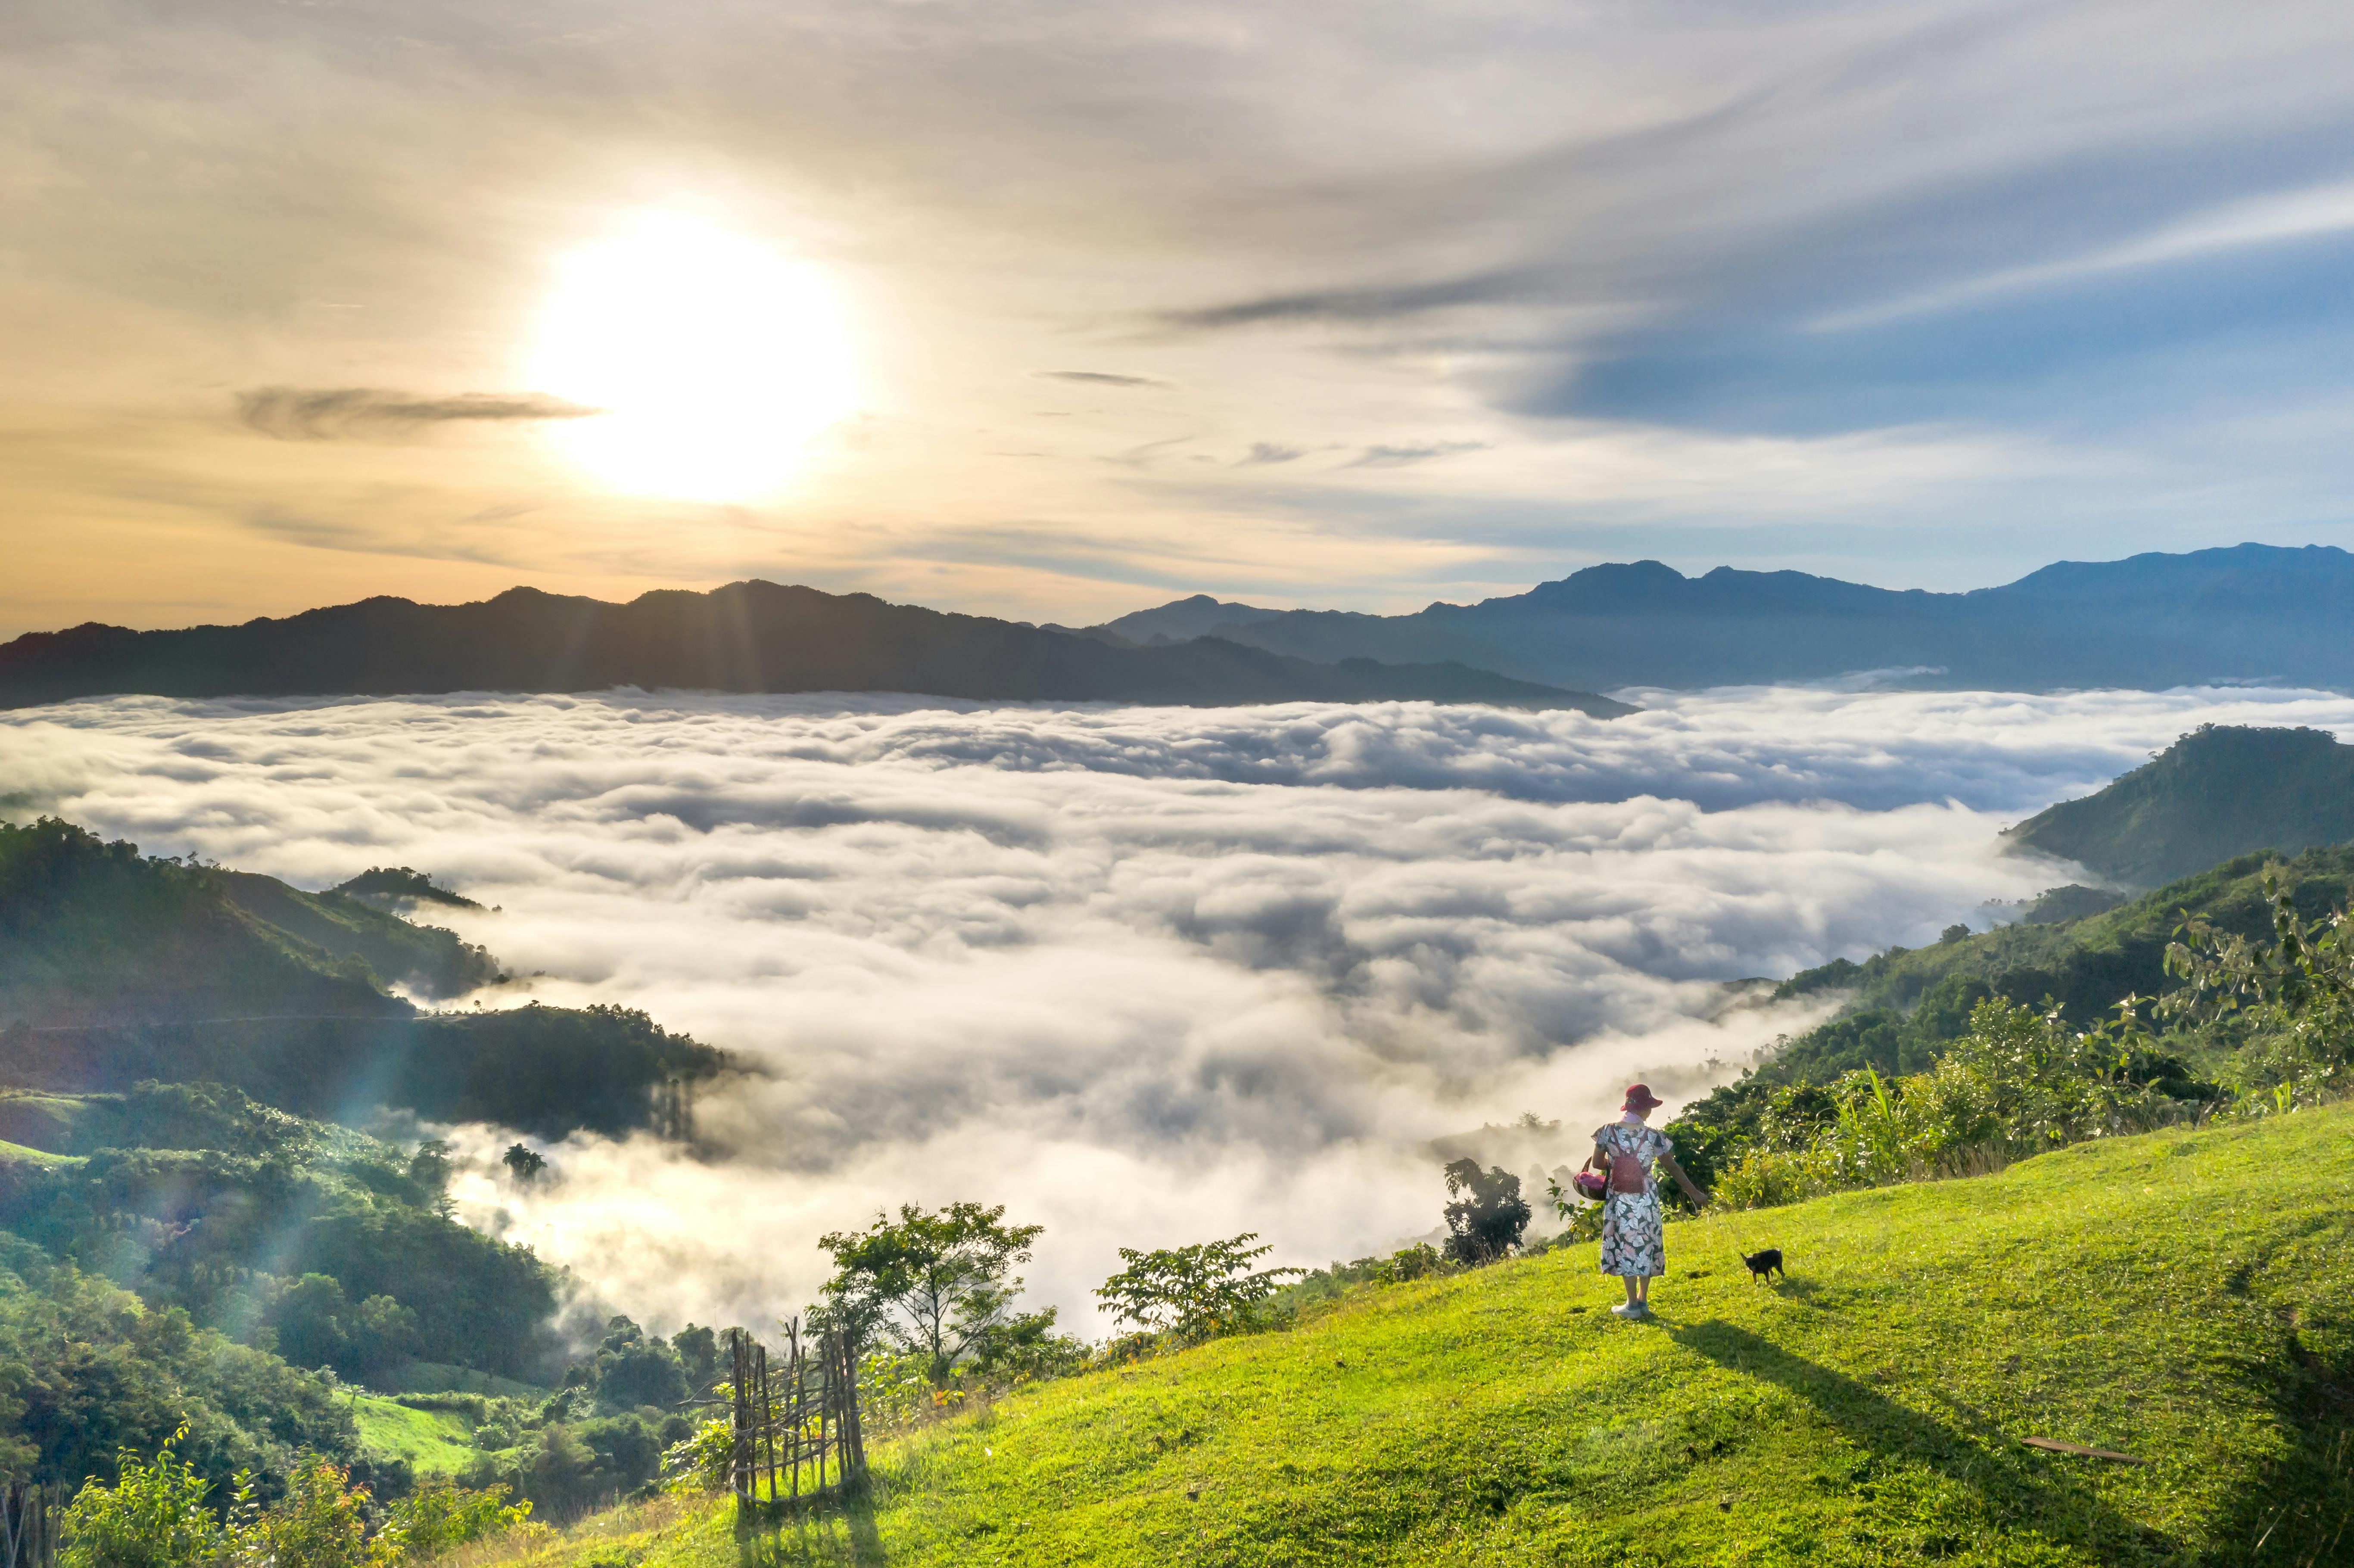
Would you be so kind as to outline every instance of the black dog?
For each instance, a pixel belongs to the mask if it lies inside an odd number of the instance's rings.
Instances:
[[[1769,1282],[1769,1274],[1779,1271],[1787,1279],[1787,1271],[1784,1267],[1782,1252],[1777,1248],[1770,1248],[1744,1257],[1744,1261],[1755,1279]]]

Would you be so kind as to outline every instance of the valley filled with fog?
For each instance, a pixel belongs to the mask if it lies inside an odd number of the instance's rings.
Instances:
[[[1533,1112],[1575,1131],[1606,1118],[1627,1080],[1645,1076],[1677,1106],[1829,1008],[1770,1005],[1739,981],[1907,944],[2069,878],[2068,868],[1998,853],[1999,828],[2121,774],[2202,721],[2354,729],[2354,700],[2311,693],[2225,690],[2049,695],[1777,688],[1621,694],[1645,711],[1620,720],[1413,704],[1211,710],[988,707],[921,700],[646,695],[189,702],[123,697],[4,715],[15,815],[52,811],[160,855],[190,853],[320,888],[375,864],[415,866],[487,906],[419,914],[487,946],[522,977],[482,1003],[620,1003],[735,1054],[753,1069],[697,1105],[700,1148],[581,1138],[546,1151],[562,1179],[529,1194],[493,1179],[501,1129],[457,1129],[476,1167],[456,1188],[468,1221],[533,1245],[652,1325],[760,1319],[804,1306],[822,1278],[814,1240],[888,1203],[980,1199],[1048,1226],[1028,1280],[1076,1330],[1097,1330],[1087,1291],[1117,1266],[1116,1246],[1161,1246],[1256,1229],[1290,1263],[1353,1257],[1429,1232],[1445,1198],[1429,1141]]]

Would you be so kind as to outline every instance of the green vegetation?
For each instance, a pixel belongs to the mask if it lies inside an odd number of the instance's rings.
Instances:
[[[481,904],[435,882],[429,874],[405,867],[373,867],[334,887],[333,893],[392,905],[423,902],[437,903],[454,907],[480,909]]]
[[[152,1305],[180,1308],[198,1325],[278,1351],[302,1367],[330,1366],[353,1380],[384,1382],[409,1358],[471,1364],[504,1376],[525,1376],[557,1354],[547,1325],[556,1307],[555,1280],[532,1255],[461,1225],[440,1212],[448,1166],[434,1145],[408,1152],[352,1130],[289,1116],[217,1085],[149,1085],[118,1097],[40,1097],[40,1118],[69,1133],[79,1161],[12,1169],[0,1188],[0,1225],[80,1269],[133,1287]]]
[[[1483,1172],[1475,1160],[1466,1157],[1450,1161],[1442,1171],[1450,1200],[1442,1213],[1448,1229],[1446,1255],[1458,1263],[1478,1265],[1504,1255],[1519,1246],[1533,1213],[1522,1192],[1520,1178],[1492,1166]]]
[[[490,955],[440,928],[419,927],[343,894],[306,894],[270,878],[200,863],[142,856],[127,842],[109,843],[69,823],[44,818],[28,827],[0,823],[0,1012],[38,1024],[114,1022],[174,1014],[194,1017],[270,1011],[385,1014],[407,1011],[380,990],[380,980],[411,985],[428,996],[457,995],[501,978]]]
[[[53,1259],[24,1240],[0,1232],[0,1473],[70,1482],[90,1476],[112,1479],[117,1448],[154,1454],[186,1427],[178,1451],[208,1484],[225,1488],[239,1470],[252,1470],[267,1488],[281,1485],[305,1450],[349,1461],[361,1457],[351,1414],[321,1379],[288,1367],[280,1358],[197,1325],[183,1308],[150,1306],[114,1284]]]
[[[474,1465],[482,1456],[473,1440],[473,1427],[462,1411],[418,1409],[380,1395],[357,1395],[348,1401],[361,1444],[369,1453],[405,1463],[416,1476],[461,1473]]]
[[[936,1213],[905,1204],[896,1219],[879,1213],[874,1224],[862,1231],[831,1234],[820,1239],[837,1268],[824,1289],[820,1319],[848,1332],[854,1344],[892,1343],[906,1355],[919,1359],[933,1386],[945,1387],[960,1363],[974,1360],[984,1364],[1039,1350],[1053,1330],[1054,1309],[1017,1316],[1013,1309],[1023,1283],[1012,1270],[1027,1260],[1043,1225],[1006,1225],[1003,1207],[958,1202]]]
[[[1182,1345],[1255,1326],[1288,1279],[1307,1273],[1297,1267],[1252,1268],[1252,1265],[1274,1250],[1270,1245],[1250,1245],[1258,1239],[1254,1232],[1230,1238],[1168,1249],[1118,1249],[1125,1266],[1094,1293],[1119,1322],[1132,1324],[1144,1332]]]
[[[488,1120],[548,1139],[583,1128],[615,1135],[641,1127],[685,1137],[686,1086],[724,1071],[726,1057],[631,1010],[525,1008],[425,1015],[386,987],[396,982],[426,998],[452,996],[506,980],[488,953],[440,928],[419,927],[346,892],[306,894],[270,878],[152,856],[51,818],[25,828],[0,822],[0,1083],[67,1093],[126,1089],[143,1080],[222,1083],[302,1116],[345,1116],[381,1102],[438,1121]],[[48,1143],[0,1129],[0,1138],[42,1149]]]
[[[1692,1104],[1667,1128],[1688,1171],[1708,1186],[1772,1120],[1814,1126],[1838,1115],[1832,1086],[1846,1074],[1868,1071],[1888,1079],[1926,1073],[1968,1032],[1974,1010],[1991,998],[2041,1012],[2050,1004],[2079,1031],[2100,1022],[2122,998],[2158,996],[2171,988],[2167,952],[2187,918],[2221,941],[2238,937],[2259,941],[2274,933],[2278,911],[2266,887],[2269,876],[2300,920],[2324,920],[2354,894],[2354,845],[2310,849],[2286,862],[2248,854],[2100,914],[2053,924],[2009,926],[1917,949],[1893,948],[1860,963],[1840,959],[1797,975],[1776,988],[1776,1000],[1845,992],[1840,1015],[1776,1045],[1738,1081]],[[2210,1102],[2226,1094],[2268,1092],[2281,1069],[2273,1050],[2243,1019],[2133,1041],[2121,1075],[2179,1102]]]
[[[2128,886],[2153,887],[2257,850],[2287,853],[2354,840],[2354,750],[2322,730],[2208,726],[2184,736],[2153,761],[2117,779],[2092,797],[2052,806],[2008,832],[2009,847],[2069,860]]]
[[[94,1480],[83,1486],[62,1513],[61,1568],[376,1568],[429,1562],[461,1545],[493,1534],[523,1543],[532,1540],[528,1503],[507,1508],[499,1493],[466,1490],[439,1481],[387,1508],[374,1507],[369,1488],[353,1482],[350,1470],[313,1455],[298,1467],[278,1497],[264,1499],[250,1476],[240,1474],[226,1495],[168,1445],[151,1460],[125,1449],[113,1484]]]
[[[2310,1564],[2340,1560],[2354,1532],[2354,1416],[2338,1392],[2354,1373],[2353,1107],[2081,1144],[1982,1177],[1834,1195],[1763,1215],[1729,1213],[1673,1223],[1652,1326],[1614,1320],[1591,1245],[1413,1284],[1359,1286],[1289,1331],[1234,1338],[1097,1375],[1040,1383],[973,1414],[876,1446],[873,1499],[755,1542],[760,1562],[922,1564],[1319,1563],[1806,1564]],[[670,1520],[630,1515],[516,1557],[540,1567],[734,1568],[742,1559],[726,1502]],[[1788,1255],[1787,1287],[1753,1284],[1738,1255],[1771,1244]],[[2150,1461],[2129,1467],[2024,1446],[2031,1435],[2119,1451]]]

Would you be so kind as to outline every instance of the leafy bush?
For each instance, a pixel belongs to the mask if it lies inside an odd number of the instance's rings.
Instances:
[[[322,1458],[297,1468],[284,1499],[266,1510],[252,1506],[249,1493],[240,1493],[239,1518],[231,1530],[228,1557],[239,1568],[371,1568],[394,1562],[398,1551],[398,1538],[370,1537],[367,1526],[368,1489],[349,1484],[349,1472]]]
[[[2270,945],[2218,927],[2204,916],[2192,916],[2179,928],[2165,955],[2168,973],[2189,982],[2160,1008],[2172,1018],[2207,1022],[2240,1014],[2254,1033],[2253,1047],[2242,1061],[2243,1089],[2261,1098],[2264,1090],[2285,1089],[2277,1098],[2284,1106],[2317,1102],[2354,1087],[2354,921],[2343,908],[2306,920],[2276,870],[2267,870],[2262,885],[2274,939]]]
[[[1718,1199],[1735,1207],[1770,1207],[1829,1191],[1962,1173],[2085,1139],[2148,1129],[2186,1114],[2186,1105],[2166,1095],[2145,1069],[2156,1057],[2130,997],[2113,1021],[2090,1030],[2069,1031],[2055,1012],[2022,1007],[1997,997],[1981,1001],[1971,1012],[1969,1030],[1932,1069],[1897,1080],[1871,1068],[1848,1073],[1823,1090],[1783,1092],[1757,1121],[1757,1131],[1718,1172]]]
[[[462,1545],[525,1524],[533,1510],[528,1499],[508,1506],[506,1488],[471,1489],[442,1478],[433,1478],[391,1507],[383,1533],[406,1561],[428,1562]]]
[[[733,1460],[733,1430],[731,1419],[723,1417],[705,1420],[688,1437],[666,1449],[663,1457],[662,1478],[666,1490],[685,1493],[719,1493],[730,1489]],[[862,1412],[870,1407],[872,1400],[862,1397]],[[867,1391],[862,1378],[862,1396]]]
[[[1416,1244],[1395,1252],[1379,1266],[1376,1277],[1384,1283],[1403,1283],[1435,1276],[1441,1273],[1446,1260],[1438,1251],[1426,1244]]]
[[[1252,1245],[1257,1233],[1244,1233],[1228,1239],[1148,1252],[1123,1247],[1118,1253],[1128,1266],[1094,1292],[1118,1320],[1187,1343],[1252,1326],[1286,1279],[1304,1276],[1307,1271],[1294,1266],[1255,1270],[1249,1266],[1273,1250],[1271,1245]]]
[[[87,1481],[61,1514],[60,1568],[180,1568],[210,1561],[219,1553],[227,1539],[221,1524],[206,1501],[214,1488],[174,1447],[187,1433],[183,1425],[150,1462],[128,1448],[117,1456],[118,1481],[111,1487],[94,1478]]]
[[[1720,1171],[1713,1191],[1718,1202],[1734,1209],[1755,1209],[1779,1206],[1812,1197],[1837,1185],[1823,1161],[1810,1150],[1783,1150],[1751,1144],[1730,1168]]]

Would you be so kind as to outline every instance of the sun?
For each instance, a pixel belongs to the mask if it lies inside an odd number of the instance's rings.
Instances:
[[[789,485],[810,438],[850,413],[855,397],[849,335],[842,305],[822,272],[744,237],[688,217],[652,216],[563,260],[545,308],[531,367],[535,388],[603,411],[551,426],[551,438],[571,459],[610,486],[634,493],[716,502],[756,500]]]

